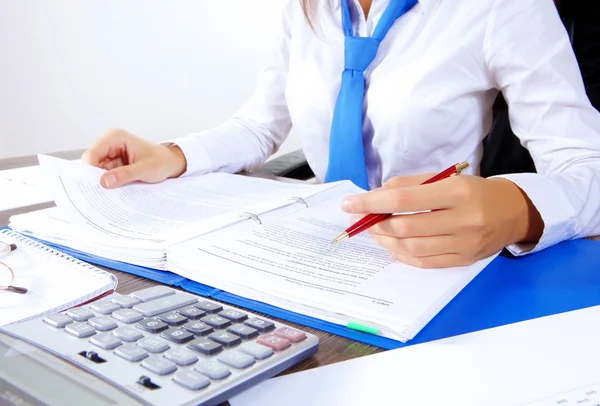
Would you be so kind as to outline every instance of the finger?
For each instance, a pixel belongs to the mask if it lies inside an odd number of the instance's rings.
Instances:
[[[418,258],[400,255],[394,255],[395,258],[401,262],[418,268],[427,269],[431,269],[453,267],[470,265],[476,261],[469,259],[456,254],[444,254],[435,256]]]
[[[420,185],[421,184],[435,175],[434,172],[430,174],[421,174],[406,176],[396,176],[391,178],[384,183],[383,187],[390,188],[396,188],[412,186]]]
[[[423,237],[454,234],[460,227],[462,220],[457,215],[455,210],[449,209],[405,215],[395,215],[369,228],[368,233],[388,236],[405,238],[410,237]]]
[[[448,181],[445,180],[431,184],[413,186],[402,188],[383,188],[360,194],[350,196],[344,199],[342,203],[342,210],[349,213],[402,213],[445,209],[455,207],[454,195],[449,189],[447,185]]]
[[[372,235],[373,239],[381,246],[389,250],[392,254],[413,257],[427,257],[436,255],[451,254],[457,254],[461,249],[461,242],[457,237],[453,236],[416,237],[412,238],[399,238],[381,235]]]
[[[83,163],[94,166],[98,166],[104,160],[108,158],[113,158],[121,154],[121,152],[127,150],[121,132],[117,130],[111,130],[98,140],[87,150],[83,153],[81,158]]]
[[[112,159],[108,159],[101,162],[100,162],[98,166],[106,170],[111,170],[121,166],[125,166],[126,164],[119,156],[118,158]]]
[[[118,167],[103,174],[100,181],[103,186],[108,189],[117,188],[138,180],[144,180],[152,169],[152,167],[143,163],[134,163],[134,164]]]

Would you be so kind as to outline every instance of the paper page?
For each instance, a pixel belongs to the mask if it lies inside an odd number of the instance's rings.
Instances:
[[[345,184],[318,195],[319,201],[312,200],[309,208],[289,208],[263,216],[261,225],[248,221],[235,227],[228,227],[172,248],[167,254],[168,261],[184,268],[192,264],[203,263],[202,270],[211,275],[204,277],[199,270],[184,275],[201,283],[207,277],[220,287],[216,278],[226,281],[230,291],[232,283],[245,287],[260,287],[261,292],[331,312],[356,317],[356,321],[368,325],[388,325],[394,328],[393,338],[410,339],[412,334],[410,330],[412,324],[423,325],[422,318],[432,318],[458,291],[457,286],[462,287],[490,262],[492,258],[480,261],[469,267],[458,267],[443,269],[420,269],[396,261],[387,250],[375,243],[366,232],[339,244],[332,244],[332,240],[349,225],[349,217],[339,209],[342,198],[357,191],[350,184]]]
[[[13,269],[15,275],[14,286],[24,287],[28,289],[27,293],[21,295],[0,289],[0,326],[41,314],[55,308],[59,308],[95,292],[103,291],[112,284],[108,276],[102,277],[102,273],[94,274],[87,272],[82,272],[74,263],[61,260],[61,255],[55,255],[44,250],[18,240],[4,233],[0,233],[0,241],[17,244],[17,249],[4,257],[0,258],[0,262],[5,263]]]
[[[441,405],[450,406],[510,406],[595,405],[600,403],[600,387],[598,339],[600,335],[600,306],[588,308],[494,328],[394,350],[308,370],[268,380],[245,391],[229,400],[230,406],[305,406],[338,405],[353,406],[389,404],[419,406]]]
[[[100,185],[100,178],[105,170],[82,164],[75,165],[60,159],[39,155],[40,163],[52,179],[54,199],[59,207],[81,222],[86,222],[107,235],[151,241],[164,241],[177,236],[185,226],[192,233],[198,233],[219,225],[230,223],[239,219],[240,212],[264,209],[266,204],[277,204],[294,196],[308,196],[326,187],[319,185],[294,184],[221,173],[167,180],[158,184],[135,183],[117,189],[107,190]]]
[[[0,211],[8,210],[52,201],[52,197],[48,191],[46,183],[39,165],[0,171]]]

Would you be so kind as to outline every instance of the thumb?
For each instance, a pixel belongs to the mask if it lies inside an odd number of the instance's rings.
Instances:
[[[104,173],[101,178],[100,182],[102,186],[108,189],[117,188],[138,180],[144,175],[144,166],[139,163],[134,163],[132,164],[115,168]]]
[[[426,181],[435,175],[433,172],[428,174],[421,174],[406,176],[396,176],[391,178],[386,182],[384,183],[383,187],[388,188],[400,188],[414,186],[419,185]]]

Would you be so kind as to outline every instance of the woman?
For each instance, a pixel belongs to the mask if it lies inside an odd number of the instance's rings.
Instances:
[[[251,99],[230,120],[217,127],[157,146],[118,129],[109,132],[83,155],[84,162],[109,169],[102,181],[105,187],[117,187],[132,181],[159,182],[167,178],[216,171],[234,172],[260,166],[285,139],[292,125],[301,139],[305,155],[319,181],[349,179],[371,192],[346,198],[341,209],[358,217],[366,213],[427,211],[416,215],[391,218],[370,229],[375,240],[400,260],[419,267],[442,267],[468,264],[506,248],[517,255],[538,251],[562,240],[600,234],[600,116],[588,101],[569,40],[552,0],[291,0],[283,12],[280,40],[272,61],[261,75],[259,87]],[[511,126],[534,159],[538,173],[516,174],[485,179],[477,176],[482,141],[490,126],[492,104],[500,90],[509,104]],[[471,175],[459,176],[428,185],[418,185],[433,173],[466,159],[471,165]]]

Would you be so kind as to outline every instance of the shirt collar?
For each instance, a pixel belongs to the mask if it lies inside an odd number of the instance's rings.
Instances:
[[[418,0],[424,12],[427,14],[431,13],[433,11],[437,4],[440,0]],[[343,0],[336,0],[334,3],[336,7],[341,7],[341,1]],[[386,2],[386,6],[388,2],[389,4],[389,0],[373,0],[374,4],[375,3],[383,1]],[[348,1],[352,2],[355,0],[350,0]]]

